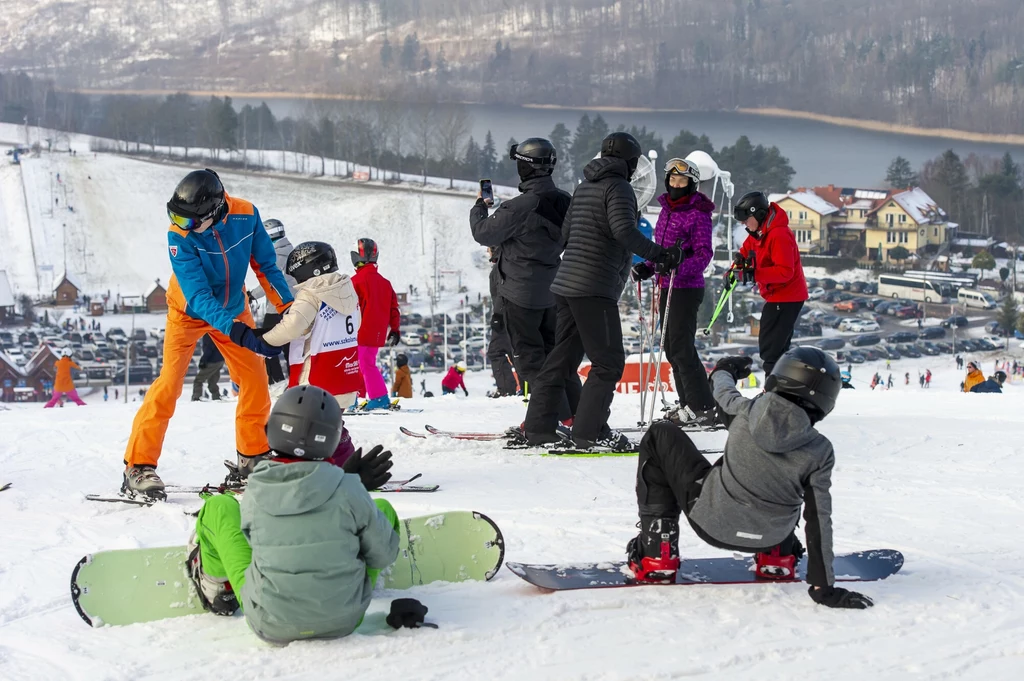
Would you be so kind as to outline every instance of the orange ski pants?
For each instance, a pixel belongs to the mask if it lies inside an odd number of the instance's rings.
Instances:
[[[231,342],[229,338],[202,320],[191,317],[171,307],[168,312],[163,351],[163,364],[159,376],[147,392],[134,421],[125,456],[126,465],[157,465],[168,425],[182,392],[186,375],[197,342],[208,332],[223,356],[232,380],[239,385],[239,396],[236,408],[235,426],[237,452],[251,456],[266,453],[269,449],[265,429],[271,406],[271,402],[264,358]],[[249,310],[245,309],[236,319],[252,327],[254,322]]]

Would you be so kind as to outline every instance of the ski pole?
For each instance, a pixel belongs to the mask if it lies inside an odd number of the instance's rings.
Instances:
[[[646,334],[646,340],[649,345],[644,351],[646,356],[647,372],[646,382],[643,387],[646,398],[653,402],[655,389],[650,390],[652,394],[648,397],[646,394],[649,390],[648,386],[652,378],[653,366],[655,357],[654,352],[654,340],[657,324],[657,313],[658,297],[660,289],[656,284],[656,282],[652,282],[651,289],[650,316],[650,326],[645,330]],[[640,419],[643,420],[643,412]]]
[[[639,328],[640,356],[639,365],[641,382],[640,403],[640,420],[637,425],[643,425],[643,416],[645,412],[646,388],[646,370],[644,342],[644,331],[645,323],[642,295],[642,282],[638,280],[637,285],[638,314]]]
[[[661,390],[662,361],[667,328],[667,322],[669,315],[673,288],[676,272],[674,269],[670,275],[664,312],[661,316],[661,339],[659,345],[658,356],[656,364],[654,368],[654,377],[658,385],[657,390]],[[649,415],[648,422],[653,424],[654,403],[653,394],[649,407]]]
[[[701,330],[705,336],[710,336],[712,328],[717,319],[724,308],[726,301],[728,300],[738,283],[738,279],[734,276],[730,285],[725,288],[722,293],[707,327]]]

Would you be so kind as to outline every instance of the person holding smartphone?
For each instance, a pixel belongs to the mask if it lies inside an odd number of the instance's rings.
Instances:
[[[470,223],[474,241],[493,250],[497,281],[496,296],[501,298],[501,312],[491,326],[507,330],[513,349],[513,359],[524,395],[529,395],[531,383],[555,344],[556,312],[554,295],[550,289],[559,266],[562,249],[562,225],[572,197],[568,193],[557,188],[551,176],[557,162],[556,150],[548,139],[530,138],[511,147],[509,158],[517,162],[520,195],[504,202],[490,215],[488,209],[494,201],[483,196],[485,189],[490,189],[490,181],[481,181],[481,194],[470,213]],[[560,399],[559,420],[565,422],[571,419],[582,387],[577,376]]]

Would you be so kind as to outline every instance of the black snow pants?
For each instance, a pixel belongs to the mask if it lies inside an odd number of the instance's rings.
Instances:
[[[780,357],[789,349],[791,343],[795,325],[803,306],[803,302],[786,302],[784,303],[765,303],[762,312],[759,334],[758,338],[761,363],[767,377]]]
[[[507,333],[503,331],[492,331],[490,342],[487,353],[487,359],[491,364],[492,376],[495,382],[497,394],[504,396],[516,394],[518,388],[513,372],[510,354],[511,348]]]
[[[568,298],[556,295],[556,343],[534,380],[525,425],[526,434],[547,434],[555,432],[562,400],[567,397],[575,415],[572,434],[586,440],[596,440],[606,424],[617,383],[621,379],[625,363],[620,320],[616,300],[598,297]],[[578,369],[585,355],[590,359],[592,367],[579,395],[577,405],[573,404],[572,383],[579,381]]]
[[[221,399],[220,391],[218,383],[221,372],[224,365],[223,361],[203,365],[198,371],[194,379],[192,400],[198,400],[202,398],[204,385],[207,386],[213,400],[217,400]]]
[[[506,327],[513,351],[513,361],[520,378],[520,386],[525,396],[532,392],[536,377],[543,367],[546,359],[555,346],[557,326],[557,306],[539,309],[525,308],[503,298],[503,313]],[[573,377],[568,377],[558,409],[558,420],[563,421],[573,416],[579,400],[582,385],[578,375],[574,373]]]
[[[694,345],[695,336],[697,329],[697,314],[704,297],[704,288],[677,288],[672,290],[668,320],[664,316],[669,289],[663,288],[661,294],[659,308],[665,328],[665,342],[664,353],[672,367],[676,389],[680,404],[688,406],[695,412],[711,409],[714,403],[706,371]]]

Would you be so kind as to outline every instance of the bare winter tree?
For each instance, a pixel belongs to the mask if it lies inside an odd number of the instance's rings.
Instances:
[[[472,117],[463,104],[444,104],[439,117],[437,127],[438,151],[440,160],[449,178],[449,188],[454,188],[454,176],[464,151],[467,140],[471,131]]]
[[[420,159],[424,187],[427,182],[427,165],[437,147],[436,141],[437,121],[438,113],[434,102],[426,101],[415,106],[410,113],[410,130],[415,141],[414,145],[416,152]]]

